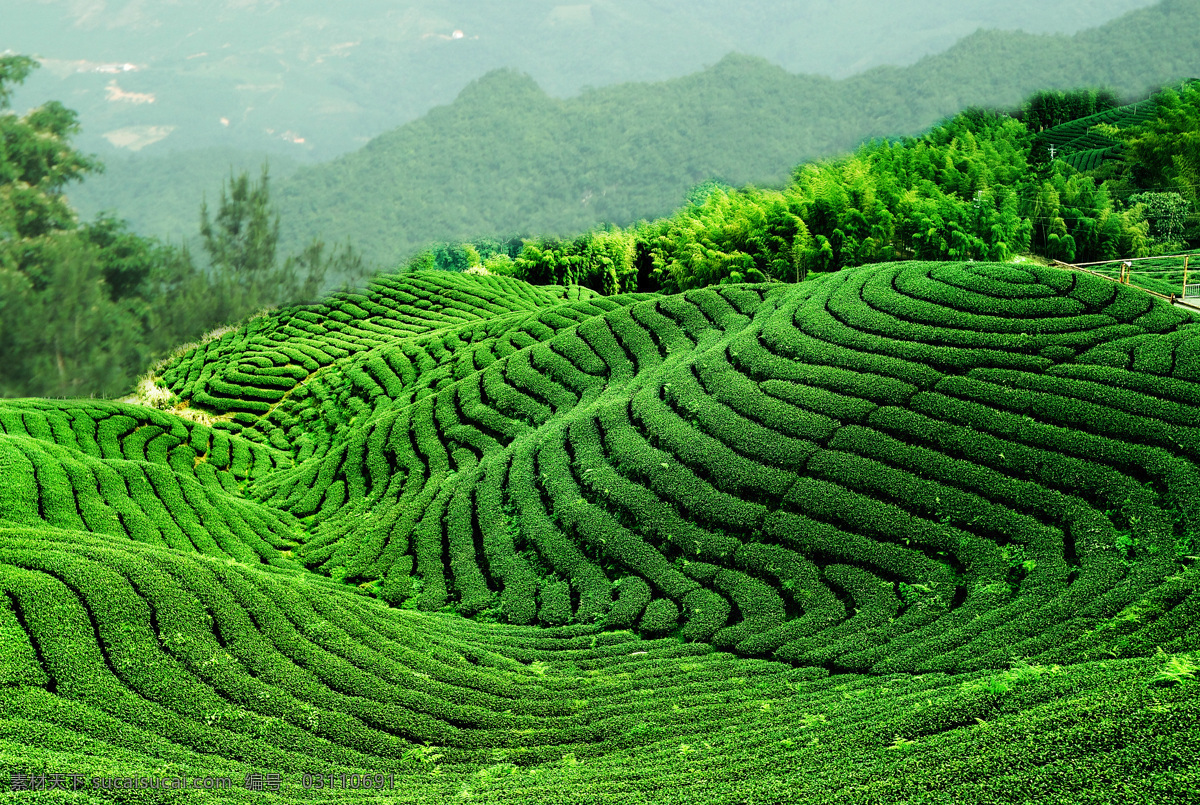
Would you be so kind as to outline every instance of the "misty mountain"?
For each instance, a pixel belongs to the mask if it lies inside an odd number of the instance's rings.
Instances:
[[[599,0],[587,3],[534,0],[504,4],[470,0],[362,0],[336,8],[314,0],[219,0],[209,3],[150,0],[0,0],[0,48],[38,56],[45,65],[16,99],[17,110],[51,96],[80,111],[84,129],[79,146],[108,158],[114,153],[135,151],[139,156],[183,149],[219,147],[268,152],[308,161],[324,160],[362,146],[367,140],[453,100],[466,84],[493,69],[510,68],[529,74],[549,95],[566,98],[584,89],[631,81],[652,82],[694,73],[734,52],[759,56],[792,72],[844,77],[880,65],[904,65],[944,49],[980,28],[1065,33],[1093,27],[1132,9],[1149,5],[1149,0],[1065,0],[1052,4],[1028,0],[752,0],[732,4],[715,0]]]
[[[1200,54],[1192,47],[1200,22],[1200,3],[1170,0],[1094,30],[1068,37],[991,31],[973,34],[946,52],[904,68],[881,67],[845,80],[792,74],[761,59],[732,55],[704,72],[666,82],[623,85],[590,91],[568,100],[552,99],[529,78],[511,71],[495,72],[466,88],[454,103],[373,140],[367,147],[325,165],[303,168],[277,186],[286,242],[293,248],[315,233],[329,241],[347,237],[369,258],[388,266],[431,241],[490,235],[569,233],[603,222],[621,223],[664,214],[681,203],[689,187],[713,177],[733,185],[782,183],[796,163],[849,150],[865,139],[914,134],[969,105],[1014,108],[1034,90],[1104,85],[1127,97],[1182,76],[1200,75]]]

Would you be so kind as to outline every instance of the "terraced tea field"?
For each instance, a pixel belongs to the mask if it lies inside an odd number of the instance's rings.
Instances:
[[[1104,131],[1105,127],[1126,128],[1142,124],[1154,119],[1156,115],[1156,100],[1152,98],[1111,109],[1061,124],[1038,134],[1034,140],[1037,144],[1047,149],[1051,148],[1077,170],[1088,171],[1097,169],[1105,159],[1119,156],[1124,148],[1123,142]]]
[[[155,375],[164,410],[120,402],[19,400],[0,402],[0,784],[20,788],[57,776],[70,791],[4,791],[13,802],[507,802],[652,803],[1197,802],[1200,792],[1200,326],[1187,313],[1135,288],[1052,267],[904,262],[842,271],[796,285],[728,285],[678,294],[609,297],[499,278],[436,273],[383,277],[364,292],[262,316],[171,358]],[[179,778],[204,789],[101,789],[105,778]]]

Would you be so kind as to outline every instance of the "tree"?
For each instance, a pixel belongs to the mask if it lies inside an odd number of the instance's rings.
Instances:
[[[155,266],[162,257],[161,251],[154,242],[128,231],[124,223],[110,214],[102,213],[97,220],[83,225],[81,232],[86,241],[98,248],[97,256],[110,299],[116,301],[142,294]]]
[[[1194,81],[1183,85],[1179,91],[1168,89],[1157,96],[1157,113],[1155,117],[1121,133],[1126,145],[1129,160],[1135,167],[1133,171],[1134,178],[1140,187],[1150,190],[1172,189],[1195,208],[1200,202],[1200,81]]]
[[[152,354],[152,347],[143,336],[145,324],[136,303],[112,303],[103,274],[99,248],[72,232],[53,234],[38,244],[37,262],[45,270],[46,292],[27,292],[22,299],[24,309],[20,329],[14,334],[22,369],[16,376],[39,396],[78,396],[118,394],[127,388],[130,370],[146,365]]]
[[[120,239],[119,227],[102,222],[93,229],[83,231],[62,192],[67,184],[101,168],[98,162],[73,150],[68,138],[79,130],[75,113],[52,101],[19,116],[7,110],[13,86],[23,81],[37,64],[26,56],[0,56],[0,395],[64,395],[116,391],[131,366],[145,360],[140,337],[142,322],[134,305],[114,302],[104,266],[120,275],[122,258],[132,259],[137,247],[105,250]]]
[[[1183,248],[1182,239],[1192,206],[1182,195],[1176,192],[1148,192],[1133,195],[1128,198],[1130,203],[1140,205],[1144,208],[1144,214],[1150,225],[1150,233],[1160,244],[1171,250]]]
[[[13,85],[22,83],[37,63],[24,56],[0,56],[0,189],[0,236],[10,249],[19,241],[44,235],[52,231],[75,228],[76,217],[62,193],[67,183],[80,180],[88,173],[103,169],[99,163],[71,148],[68,139],[79,129],[75,113],[56,102],[50,102],[19,117],[8,110]]]
[[[229,273],[249,283],[255,276],[274,270],[280,223],[279,214],[273,214],[270,206],[268,165],[263,163],[260,181],[251,185],[247,171],[235,177],[231,173],[228,195],[223,182],[220,202],[215,221],[210,220],[207,202],[202,202],[200,232],[212,266],[218,272]]]
[[[329,251],[319,240],[280,263],[276,259],[279,221],[270,206],[265,165],[260,182],[252,184],[246,174],[232,178],[214,217],[204,204],[201,210],[201,234],[209,265],[196,267],[189,250],[138,236],[113,214],[103,214],[95,221],[81,224],[63,194],[65,186],[103,168],[96,160],[76,152],[69,140],[78,130],[75,113],[52,101],[20,116],[7,111],[13,85],[22,81],[37,64],[25,56],[0,57],[0,396],[109,396],[126,392],[151,360],[219,325],[231,323],[265,306],[310,299],[318,293],[329,270],[345,281],[358,281],[367,273],[361,259],[347,246]]]
[[[532,239],[527,242],[514,262],[516,276],[536,284],[555,284],[564,285],[581,283],[584,278],[584,259],[580,249],[573,249],[571,244],[555,238]]]
[[[1070,121],[1093,115],[1119,106],[1120,102],[1115,93],[1107,89],[1080,89],[1066,92],[1051,90],[1037,92],[1028,98],[1023,105],[1020,114],[1021,118],[1030,132],[1036,133]]]
[[[227,190],[223,184],[216,216],[210,216],[207,202],[201,203],[200,232],[208,263],[209,280],[215,292],[207,298],[206,318],[215,325],[234,321],[262,308],[312,300],[326,289],[326,278],[331,275],[340,279],[343,286],[359,281],[369,273],[360,256],[347,244],[328,250],[324,242],[315,238],[299,253],[278,261],[276,254],[281,220],[271,203],[269,191],[269,167],[264,163],[258,182],[252,182],[247,172],[231,175]]]

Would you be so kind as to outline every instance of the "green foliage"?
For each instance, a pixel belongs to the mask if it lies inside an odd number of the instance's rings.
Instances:
[[[1156,96],[1154,116],[1126,129],[1123,133],[1135,177],[1143,187],[1164,190],[1171,187],[1194,206],[1200,194],[1200,125],[1200,81],[1184,82],[1178,92],[1171,87]]]
[[[112,302],[140,295],[163,261],[171,258],[153,241],[140,237],[129,231],[123,223],[108,215],[102,215],[92,222],[83,225],[82,232],[86,241],[97,248],[101,275]]]
[[[507,271],[511,275],[535,284],[567,285],[578,284],[608,294],[637,291],[635,256],[637,246],[635,232],[611,228],[590,232],[569,243],[553,239],[527,239]]]
[[[1030,131],[1036,133],[1073,121],[1102,113],[1121,105],[1115,93],[1110,90],[1096,90],[1051,91],[1040,91],[1027,98],[1021,109],[1021,119]]]
[[[279,216],[271,217],[268,184],[268,168],[264,163],[260,180],[252,186],[247,172],[230,179],[229,192],[222,186],[220,203],[215,222],[210,219],[207,203],[202,203],[200,215],[200,233],[212,267],[215,271],[249,278],[268,271],[274,266],[276,246],[279,234]]]
[[[22,82],[36,63],[22,56],[0,57],[0,397],[34,393],[63,395],[119,391],[113,377],[128,380],[132,369],[143,366],[152,353],[145,341],[132,335],[146,330],[146,309],[130,298],[158,257],[154,247],[130,234],[109,218],[81,228],[64,195],[65,186],[100,168],[98,164],[70,148],[68,138],[78,130],[74,114],[53,101],[20,116],[5,112],[12,85]]]
[[[1117,107],[1047,129],[1034,137],[1023,123],[1006,115],[973,108],[941,123],[919,138],[867,143],[850,156],[798,166],[783,190],[733,189],[715,182],[701,186],[690,203],[667,218],[628,227],[593,230],[574,239],[528,238],[512,261],[500,256],[491,263],[495,271],[539,284],[582,284],[606,294],[639,288],[672,292],[725,283],[803,280],[808,274],[897,259],[1005,261],[1028,250],[1066,262],[1090,262],[1180,251],[1192,220],[1190,201],[1178,193],[1142,192],[1128,179],[1114,179],[1101,159],[1087,172],[1070,159],[1095,125],[1149,125],[1163,101],[1156,97],[1130,106]],[[1104,93],[1081,91],[1062,96],[1105,106]],[[1121,150],[1119,141],[1105,134],[1104,156]],[[1046,144],[1056,144],[1060,158],[1044,165]],[[421,256],[409,265],[414,270],[442,265]],[[1029,104],[1059,95],[1044,92]],[[1125,163],[1137,173],[1137,163],[1128,156]]]
[[[717,187],[707,194],[702,203],[692,205],[660,224],[649,238],[649,251],[654,262],[652,277],[659,287],[668,290],[681,290],[726,282],[761,282],[771,279],[801,280],[803,261],[809,257],[808,231],[789,199],[779,193],[759,191],[752,188],[733,194]]]
[[[228,197],[224,192],[214,221],[203,207],[200,221],[210,264],[196,266],[187,250],[140,237],[109,214],[81,224],[65,198],[64,186],[101,167],[72,148],[68,138],[78,130],[73,113],[52,102],[20,116],[0,113],[0,396],[111,396],[130,391],[136,374],[178,345],[267,306],[314,297],[327,273],[345,279],[364,275],[362,260],[348,246],[329,251],[316,239],[300,253],[278,262],[275,255],[278,221],[272,223],[265,168],[261,182],[252,185],[245,173],[234,179]],[[4,57],[0,64],[0,96],[6,101],[11,84],[23,79],[35,63],[22,57]]]
[[[206,201],[200,208],[200,229],[215,305],[206,315],[208,321],[223,323],[239,319],[251,311],[285,302],[297,302],[312,299],[325,287],[327,273],[345,279],[361,277],[364,272],[361,258],[347,245],[327,253],[325,243],[314,238],[300,251],[281,261],[276,257],[280,220],[270,201],[268,167],[264,162],[259,180],[252,183],[247,172],[230,177],[228,194],[223,184],[216,218],[210,218]]]
[[[837,82],[817,75],[795,75],[758,58],[714,53],[708,69],[669,82],[607,86],[574,96],[542,91],[549,79],[505,70],[488,74],[464,88],[454,103],[377,137],[369,146],[325,165],[305,168],[279,184],[283,245],[296,249],[315,232],[327,239],[349,237],[369,260],[387,267],[402,264],[433,241],[462,242],[478,236],[526,232],[562,238],[606,224],[624,225],[671,214],[693,188],[717,178],[734,186],[779,187],[789,180],[789,168],[804,160],[835,158],[873,138],[913,137],[969,106],[1018,109],[1029,93],[1108,84],[1122,98],[1138,96],[1190,69],[1184,56],[1193,44],[1186,31],[1200,26],[1200,14],[1186,2],[1172,2],[1068,39],[1035,37],[1008,31],[979,31],[948,51],[905,67],[866,72]],[[960,229],[992,246],[998,239],[977,234],[955,216]],[[1076,90],[1071,96],[1103,98],[1099,91]],[[935,204],[924,219],[935,225],[941,213]]]
[[[2,56],[0,60],[0,188],[0,240],[5,246],[0,268],[9,268],[4,264],[18,257],[13,253],[14,243],[74,228],[75,216],[62,193],[67,185],[100,168],[98,163],[66,146],[67,139],[79,130],[76,114],[57,102],[46,103],[20,116],[8,111],[9,99],[14,87],[24,81],[37,64],[25,56]]]
[[[1168,656],[1159,648],[1158,658],[1162,660],[1162,667],[1155,676],[1151,678],[1150,684],[1167,686],[1180,684],[1186,681],[1194,680],[1196,672],[1200,670],[1200,663],[1196,662],[1194,658],[1186,655],[1178,655]]]
[[[1144,193],[1132,195],[1128,199],[1130,203],[1144,205],[1146,218],[1151,222],[1150,235],[1169,244],[1165,247],[1176,251],[1182,247],[1181,239],[1192,208],[1185,198],[1178,193]]]

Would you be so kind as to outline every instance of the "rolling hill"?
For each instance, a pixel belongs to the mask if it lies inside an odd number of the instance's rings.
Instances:
[[[506,278],[432,272],[378,278],[366,291],[267,314],[178,351],[142,385],[140,401],[0,401],[0,779],[23,786],[46,774],[77,772],[93,801],[182,802],[194,789],[139,787],[138,779],[195,775],[225,801],[248,801],[275,786],[287,801],[332,802],[371,794],[377,802],[1143,802],[1185,803],[1200,797],[1200,576],[1195,565],[1200,527],[1200,370],[1195,319],[1164,301],[1100,278],[1027,264],[893,263],[839,271],[798,284],[726,285],[678,294],[603,297],[577,287],[537,287]]]

